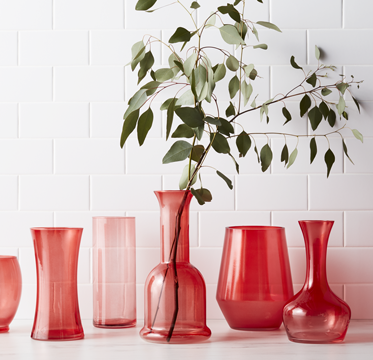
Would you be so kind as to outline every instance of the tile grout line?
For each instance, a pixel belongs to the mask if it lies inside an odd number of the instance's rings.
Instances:
[[[341,21],[342,29],[346,28],[345,27],[344,18],[344,8],[345,4],[344,0],[341,0]]]

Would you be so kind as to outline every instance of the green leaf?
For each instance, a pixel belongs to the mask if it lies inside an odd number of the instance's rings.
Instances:
[[[186,188],[188,184],[189,180],[189,164],[187,164],[184,168],[181,176],[179,182],[179,189],[182,190]],[[190,171],[190,175],[192,175],[195,170],[195,165],[193,164],[192,163]],[[195,184],[197,180],[197,176],[195,176],[192,181],[191,185],[194,185]]]
[[[219,29],[222,37],[225,42],[229,44],[237,45],[241,44],[245,45],[245,43],[238,32],[237,28],[235,26],[227,24],[228,25],[224,25],[220,28]]]
[[[263,146],[260,153],[260,160],[261,164],[262,172],[264,172],[267,170],[271,163],[273,158],[273,154],[271,149],[269,145],[267,144]]]
[[[256,145],[254,146],[254,150],[257,156],[258,163],[260,163],[260,159],[258,151]]]
[[[251,84],[247,84],[245,80],[242,81],[241,89],[244,100],[244,106],[246,106],[252,94],[253,90],[253,89]]]
[[[160,110],[167,110],[170,104],[174,99],[175,98],[170,98],[168,99],[161,105]]]
[[[176,105],[176,106],[189,105],[194,105],[195,101],[194,95],[193,94],[191,90],[189,89],[181,95],[179,99],[177,100]]]
[[[140,61],[144,58],[145,54],[145,46],[143,42],[144,41],[141,41],[134,44],[131,49],[132,55],[131,66],[131,70],[134,71],[134,70]]]
[[[163,164],[166,164],[174,162],[181,161],[185,160],[189,155],[192,148],[191,144],[185,141],[181,140],[180,140],[176,142],[171,146],[171,147],[164,157],[162,161]]]
[[[201,140],[203,135],[204,129],[204,122],[203,125],[199,126],[200,127],[193,128],[193,130],[198,140]]]
[[[259,37],[258,32],[254,25],[253,24],[252,32],[255,36],[257,40],[258,41],[259,41]]]
[[[316,139],[314,136],[310,141],[310,165],[313,162],[317,154],[317,148]]]
[[[194,161],[198,163],[205,150],[204,146],[202,145],[195,145],[191,151],[191,156],[188,156]]]
[[[350,161],[353,165],[354,164],[352,160],[351,159],[348,154],[348,150],[346,145],[344,139],[342,139],[343,147],[344,152],[346,156]]]
[[[239,69],[239,63],[237,59],[234,56],[230,55],[226,61],[226,65],[228,68],[230,70],[235,72],[236,71]]]
[[[218,64],[216,69],[214,73],[214,81],[217,82],[221,80],[225,77],[226,73],[226,68],[224,64]]]
[[[277,26],[272,23],[263,21],[259,21],[255,23],[264,27],[268,27],[267,28],[275,30],[279,32],[282,32]]]
[[[242,0],[237,0],[234,2],[234,6],[238,5]]]
[[[179,73],[180,69],[178,65],[176,65],[175,61],[180,63],[182,68],[182,64],[178,61],[181,60],[173,53],[172,52],[168,59],[168,61],[170,68],[173,72],[174,77],[175,76]]]
[[[189,77],[191,74],[196,62],[197,58],[197,54],[194,52],[193,54],[188,57],[184,63],[184,72],[187,77]]]
[[[347,83],[342,83],[344,82],[337,84],[336,86],[338,90],[342,93],[343,96],[346,90],[349,86]]]
[[[170,103],[167,110],[167,115],[166,134],[166,139],[167,141],[171,130],[173,121],[175,108],[176,98],[174,98]]]
[[[220,171],[216,171],[217,175],[223,179],[231,190],[233,189],[233,184],[231,180],[222,173]]]
[[[284,116],[286,119],[285,123],[282,125],[284,125],[290,121],[292,120],[291,114],[290,113],[286,107],[283,107],[282,110],[282,112]]]
[[[209,123],[217,126],[221,126],[221,122],[219,118],[207,117],[203,119],[205,120],[204,121],[208,122]]]
[[[331,90],[327,88],[323,88],[321,91],[321,94],[324,96],[326,96],[332,93],[332,92]]]
[[[256,69],[253,69],[250,73],[249,77],[251,80],[255,80],[256,76],[257,78],[258,73]]]
[[[152,126],[153,122],[153,112],[151,108],[150,108],[142,114],[139,119],[137,129],[138,141],[140,146],[143,144],[148,133]]]
[[[225,135],[229,137],[230,135],[234,133],[234,129],[231,123],[228,121],[222,118],[220,118],[221,125],[217,127],[218,132]]]
[[[146,90],[144,89],[140,89],[140,90],[136,92],[129,102],[129,105],[123,117],[123,119],[125,119],[134,111],[140,108],[145,102],[147,98]]]
[[[222,13],[223,14],[227,14],[234,20],[239,23],[241,22],[241,17],[238,11],[233,5],[229,4],[225,5],[227,6],[222,6],[218,7],[218,11]]]
[[[208,21],[207,21],[205,26],[208,27],[215,26],[216,20],[216,16],[217,15],[213,14],[209,17]]]
[[[135,110],[134,112],[130,113],[126,119],[125,120],[123,125],[120,143],[122,149],[128,137],[134,130],[136,126],[139,115],[139,110]]]
[[[191,188],[190,190],[193,195],[196,199],[200,205],[204,205],[205,203],[205,202],[198,192],[195,189]]]
[[[303,68],[299,66],[295,61],[295,57],[293,56],[291,56],[290,62],[293,68],[297,69],[301,69]]]
[[[281,162],[284,162],[284,165],[285,167],[288,162],[289,158],[289,154],[287,145],[286,142],[282,150],[281,155]]]
[[[176,113],[183,122],[192,128],[195,128],[204,125],[202,113],[196,108],[187,107],[183,107],[175,110]]]
[[[237,27],[238,32],[243,40],[245,40],[246,35],[248,30],[247,25],[243,22],[241,21],[240,23],[236,22],[235,25],[236,29]]]
[[[298,154],[298,150],[296,147],[291,154],[289,160],[288,165],[287,163],[287,168],[289,168],[295,161]]]
[[[356,139],[360,140],[363,144],[363,136],[357,129],[353,129],[352,132]]]
[[[320,58],[320,54],[321,56],[319,48],[315,45],[315,56],[318,61]]]
[[[242,131],[238,136],[236,140],[237,150],[238,148],[239,153],[239,157],[243,157],[246,156],[246,155],[249,150],[251,146],[251,139],[249,135],[246,132]]]
[[[306,94],[302,99],[300,103],[300,116],[303,117],[306,113],[310,107],[311,105],[311,101],[310,97]]]
[[[346,111],[344,111],[343,110],[342,115],[346,120],[348,120],[348,115]]]
[[[322,114],[320,110],[317,106],[314,106],[308,113],[308,115],[310,122],[312,130],[315,131],[322,120]]]
[[[198,189],[196,191],[203,200],[203,201],[207,202],[211,202],[212,200],[212,196],[211,192],[208,189],[202,188]]]
[[[149,9],[155,4],[157,0],[139,0],[136,5],[135,9],[139,11],[145,11]]]
[[[330,172],[333,165],[335,161],[335,157],[334,154],[330,148],[329,148],[327,152],[325,154],[324,159],[327,166],[327,177],[329,177]]]
[[[194,132],[188,125],[184,124],[180,124],[174,132],[171,137],[174,138],[191,138],[194,136]]]
[[[224,136],[219,133],[211,133],[210,136],[210,141],[212,142],[212,146],[215,151],[219,153],[227,154],[230,153],[230,148],[227,140]],[[215,135],[215,139],[214,137]]]
[[[345,101],[343,97],[341,96],[340,96],[338,104],[336,106],[339,116],[340,114],[340,117],[345,109]]]
[[[184,67],[182,63],[182,62],[175,60],[174,61],[175,65],[183,72],[184,72]]]
[[[155,73],[156,80],[162,82],[172,79],[174,76],[174,74],[172,70],[168,68],[161,68],[163,69],[158,69]]]
[[[178,27],[173,35],[170,37],[169,42],[170,43],[186,42],[190,41],[191,37],[191,36],[190,32],[186,29],[182,27]]]
[[[230,104],[226,110],[226,115],[227,117],[234,116],[236,114],[234,105],[233,105],[231,101]]]
[[[335,110],[330,109],[328,116],[328,122],[331,127],[335,127],[334,126],[336,122],[336,115],[334,111]]]
[[[144,57],[140,62],[140,69],[138,73],[138,85],[146,75],[149,70],[150,70],[154,63],[154,58],[151,52],[152,51],[150,51],[146,53]]]
[[[258,2],[263,3],[263,1],[261,0],[257,0]]]
[[[259,48],[262,49],[266,50],[268,49],[268,45],[266,44],[259,44],[252,47],[255,49]]]
[[[352,96],[353,99],[355,104],[356,104],[357,107],[360,114],[360,107],[359,103],[356,98]]]
[[[327,104],[323,101],[322,101],[319,106],[319,108],[321,112],[325,119],[327,119],[327,118],[329,114],[329,108]]]
[[[193,1],[191,5],[192,10],[193,9],[196,9],[200,7],[201,6],[197,3],[199,2]]]
[[[230,80],[229,84],[228,89],[229,87],[230,98],[233,99],[237,93],[239,89],[240,85],[240,82],[237,76],[235,76]]]
[[[231,153],[228,153],[228,154],[231,158],[233,161],[234,162],[237,174],[239,174],[239,165]]]
[[[247,77],[250,77],[250,75],[252,71],[254,68],[254,64],[248,64],[250,65],[245,65],[244,67],[245,73]]]
[[[150,75],[154,81],[156,81],[155,74],[155,73],[152,69],[150,72]]]
[[[316,73],[314,73],[305,81],[310,84],[314,87],[315,87],[317,82],[317,78]]]

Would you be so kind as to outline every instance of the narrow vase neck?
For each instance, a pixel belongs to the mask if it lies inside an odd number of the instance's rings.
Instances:
[[[176,262],[189,262],[189,208],[192,195],[190,192],[180,191],[156,191],[155,193],[158,199],[160,207],[160,218],[161,240],[161,262],[167,263],[173,260],[175,239],[177,239],[177,249]]]
[[[309,288],[318,288],[322,290],[327,290],[329,287],[327,280],[326,267],[326,258],[328,241],[330,232],[333,225],[334,221],[298,221],[302,230],[305,242],[306,249],[307,267],[305,286]]]

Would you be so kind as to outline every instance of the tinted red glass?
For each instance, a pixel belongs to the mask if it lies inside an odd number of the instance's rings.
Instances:
[[[22,280],[21,273],[18,261],[15,256],[0,256],[0,333],[9,332],[9,326],[15,315],[20,301],[22,286]]]
[[[175,283],[174,266],[170,259],[170,255],[175,234],[176,215],[184,195],[184,191],[156,191],[161,210],[161,263],[151,271],[146,280],[145,287],[145,299],[144,326],[140,332],[141,337],[147,341],[164,343],[168,341],[168,337],[175,308]],[[179,309],[176,320],[175,326],[169,343],[194,343],[208,339],[212,333],[206,325],[206,291],[204,279],[201,274],[189,261],[189,207],[192,196],[188,191],[184,210],[181,216],[180,231],[176,261],[177,276],[179,285],[178,296],[178,305]]]
[[[78,301],[77,284],[77,271],[79,248],[83,228],[32,228],[31,231],[34,245],[37,275],[37,299],[34,323],[31,336],[34,340],[78,340],[84,337],[83,329],[81,323]]]
[[[303,343],[330,343],[343,341],[346,334],[350,319],[351,313],[349,306],[335,295],[330,288],[327,281],[326,268],[326,260],[327,246],[329,235],[333,225],[334,221],[298,221],[302,230],[306,247],[307,269],[305,283],[301,291],[294,296],[286,305],[283,312],[283,318],[288,337],[291,341]]]
[[[267,226],[237,226],[226,228],[225,238],[216,297],[219,305],[230,327],[239,330],[271,330],[279,328],[282,322],[282,309],[285,304],[293,295],[293,289],[287,248],[284,228]]]
[[[95,327],[116,328],[131,327],[136,325],[136,286],[135,217],[93,217],[93,323]]]

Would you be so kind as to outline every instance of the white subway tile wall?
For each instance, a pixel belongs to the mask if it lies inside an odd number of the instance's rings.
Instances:
[[[144,282],[148,273],[159,261],[159,209],[153,190],[177,188],[183,164],[162,165],[161,160],[171,142],[165,143],[165,115],[155,110],[153,127],[145,144],[140,149],[134,133],[122,150],[118,145],[126,103],[136,89],[137,74],[124,67],[130,59],[130,47],[146,34],[152,34],[159,39],[168,40],[176,26],[192,27],[191,19],[175,4],[152,14],[135,12],[135,0],[0,0],[0,254],[18,255],[23,275],[23,292],[17,319],[33,319],[36,291],[36,269],[29,227],[37,226],[84,226],[79,262],[79,297],[82,319],[92,319],[92,279],[91,274],[92,216],[135,216],[137,224],[137,291],[138,317],[142,319]],[[299,290],[304,280],[306,266],[303,238],[297,221],[303,219],[327,219],[335,221],[328,250],[328,277],[334,291],[351,305],[353,319],[373,319],[371,304],[373,300],[373,237],[370,228],[373,217],[373,49],[370,45],[373,32],[373,23],[370,17],[373,7],[371,0],[263,0],[263,5],[255,0],[246,0],[247,15],[254,21],[272,21],[284,30],[282,34],[257,26],[261,42],[268,43],[268,50],[250,49],[243,61],[255,63],[260,76],[255,82],[254,91],[260,102],[291,89],[302,77],[302,72],[291,68],[289,61],[291,54],[306,71],[315,66],[314,46],[318,44],[323,54],[323,63],[337,65],[337,71],[324,79],[325,83],[337,80],[340,74],[354,75],[356,80],[365,80],[355,92],[357,99],[362,100],[360,116],[350,96],[346,95],[349,116],[348,127],[359,129],[364,136],[364,144],[354,138],[350,129],[343,132],[353,164],[344,157],[339,135],[330,137],[330,144],[336,155],[336,161],[328,180],[323,155],[329,146],[325,139],[318,142],[319,154],[312,166],[307,165],[310,157],[308,139],[300,139],[298,159],[288,171],[279,160],[284,138],[275,135],[269,139],[274,151],[274,162],[263,175],[253,150],[244,159],[240,158],[241,174],[237,176],[232,159],[212,154],[210,164],[230,176],[234,185],[232,192],[209,168],[204,172],[203,183],[213,194],[214,202],[201,207],[193,200],[190,216],[191,261],[202,273],[207,283],[207,315],[210,320],[223,318],[215,299],[225,227],[231,225],[272,225],[285,226],[295,291]],[[294,101],[287,104],[294,120],[285,126],[280,104],[270,108],[270,123],[260,122],[259,113],[249,113],[244,118],[254,132],[266,131],[313,134],[305,120],[300,118],[297,105]],[[217,0],[204,0],[193,16],[198,25],[216,8]],[[157,67],[168,64],[169,51],[156,42],[152,42]],[[206,33],[209,42],[233,52],[235,47],[223,43],[217,31],[210,29]],[[231,99],[221,89],[229,84],[226,78],[216,89],[222,107],[226,107]],[[268,139],[259,136],[256,144],[260,148]],[[288,138],[290,152],[296,145],[296,140]],[[327,125],[321,123],[319,133],[330,131]],[[219,61],[220,55],[210,55],[214,62]],[[170,1],[158,0],[159,7]],[[329,96],[332,101],[337,99],[335,93]]]

